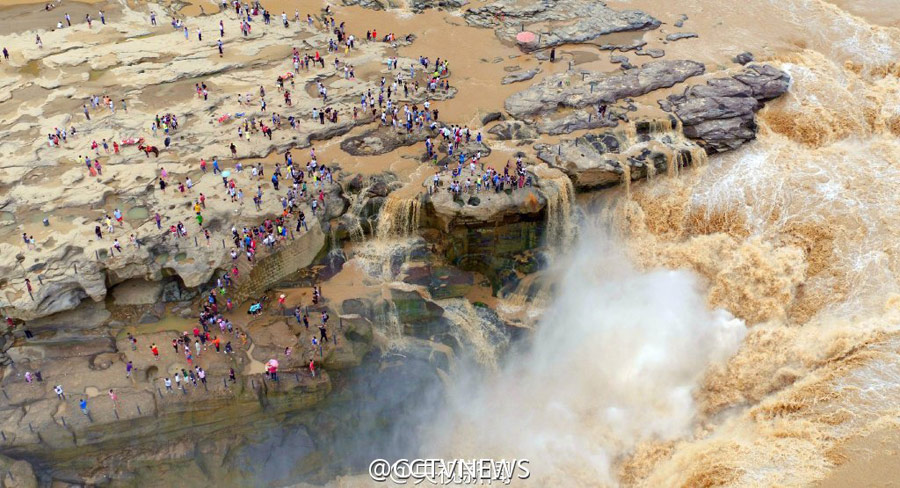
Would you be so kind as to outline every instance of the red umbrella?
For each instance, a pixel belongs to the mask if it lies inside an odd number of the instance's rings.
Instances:
[[[522,31],[516,35],[517,42],[524,44],[531,43],[535,41],[535,34],[531,32],[527,31]]]

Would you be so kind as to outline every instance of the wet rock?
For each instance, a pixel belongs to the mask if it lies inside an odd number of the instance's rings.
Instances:
[[[669,87],[705,72],[703,64],[694,61],[682,60],[650,61],[639,68],[619,74],[610,75],[588,72],[572,81],[569,74],[563,73],[544,78],[541,82],[511,96],[505,102],[505,107],[508,113],[518,118],[535,115],[563,108],[580,108],[601,103],[610,104],[620,99],[642,95],[661,88]],[[564,85],[568,80],[571,85]]]
[[[367,156],[385,154],[403,146],[409,146],[424,141],[428,137],[432,135],[430,131],[414,131],[410,133],[398,130],[390,126],[380,126],[357,136],[344,139],[340,145],[341,149],[354,156]]]
[[[635,51],[640,49],[647,45],[647,42],[641,39],[635,39],[627,43],[607,44],[602,44],[600,47],[601,50],[616,50],[624,52]]]
[[[502,79],[501,84],[505,85],[508,84],[526,81],[531,79],[539,73],[541,72],[541,68],[535,68],[530,70],[517,72],[506,76]]]
[[[371,320],[373,317],[373,306],[372,301],[364,298],[351,298],[343,301],[341,305],[341,310],[343,314],[356,315],[367,318]]]
[[[363,189],[364,185],[364,179],[362,174],[357,173],[347,184],[347,189],[348,193],[354,194],[359,193]]]
[[[482,125],[486,125],[492,122],[498,121],[503,119],[503,114],[500,112],[491,112],[482,117],[481,121]]]
[[[678,20],[674,23],[675,27],[679,28],[683,27],[685,21],[688,20],[688,16],[684,14],[682,14]]]
[[[386,182],[382,181],[375,181],[368,187],[366,191],[366,195],[370,198],[377,197],[386,197],[390,193],[391,189]]]
[[[186,301],[195,298],[199,293],[196,289],[185,289],[182,284],[177,280],[172,280],[163,285],[161,297],[162,301],[166,303]]]
[[[538,152],[538,158],[565,173],[579,190],[588,190],[612,186],[622,183],[628,176],[632,181],[646,177],[651,166],[654,173],[666,171],[670,160],[667,155],[655,150],[660,144],[669,146],[669,150],[678,157],[681,166],[693,165],[692,152],[701,150],[696,144],[685,140],[674,140],[664,137],[651,138],[646,128],[649,124],[645,122],[637,122],[638,128],[645,126],[643,134],[639,129],[638,140],[627,147],[619,134],[611,132],[595,134],[591,133],[571,140],[565,140],[553,145],[539,144],[534,147]]]
[[[394,303],[400,322],[404,324],[424,324],[432,322],[442,318],[443,314],[443,308],[436,304],[423,298],[419,293],[412,291],[407,291],[396,289],[391,289],[391,301]]]
[[[149,310],[143,314],[139,320],[139,323],[144,324],[154,323],[159,321],[165,314],[165,303],[159,302],[152,306]]]
[[[470,197],[467,201],[467,204],[473,206],[478,206],[481,202],[480,198],[473,196],[474,197]]]
[[[350,203],[348,199],[344,195],[340,185],[331,185],[324,194],[324,212],[317,212],[317,217],[322,220],[327,221],[337,218],[345,213],[349,207]]]
[[[684,134],[698,142],[709,154],[734,149],[755,138],[757,127],[755,120],[755,112],[762,108],[764,102],[778,97],[788,90],[790,82],[788,74],[769,65],[753,65],[732,76],[710,80],[704,85],[696,85],[689,88],[681,95],[670,95],[661,107],[675,113],[682,122]]]
[[[511,140],[534,139],[538,137],[538,133],[531,125],[518,121],[505,121],[497,124],[487,131],[499,140]]]
[[[661,49],[649,49],[645,50],[636,50],[636,54],[640,56],[648,56],[652,58],[659,58],[665,56],[665,51]]]
[[[609,59],[611,63],[624,65],[629,64],[629,60],[626,56],[616,55],[611,55]]]
[[[555,135],[571,133],[577,130],[610,127],[617,127],[619,118],[608,111],[606,115],[601,118],[593,107],[588,109],[572,112],[562,117],[546,118],[539,121],[537,125],[538,132],[545,134]]]
[[[512,191],[483,191],[478,195],[479,206],[464,205],[462,201],[457,201],[449,191],[442,189],[427,197],[426,208],[430,217],[434,219],[433,224],[446,231],[453,227],[470,225],[485,226],[517,221],[521,216],[539,214],[546,205],[547,199],[541,191],[532,186]]]
[[[744,52],[735,56],[733,59],[734,62],[739,64],[744,65],[748,64],[754,61],[754,57],[752,53],[748,52]]]
[[[474,282],[473,275],[451,266],[439,266],[423,265],[413,267],[408,270],[405,282],[426,287],[433,299],[462,298],[469,292]]]
[[[694,38],[699,37],[698,34],[690,32],[686,32],[684,33],[676,33],[670,34],[666,36],[666,40],[671,42],[683,39]]]
[[[327,280],[334,276],[341,271],[343,266],[346,261],[346,256],[342,250],[338,249],[334,249],[326,254],[319,264],[323,267],[319,271],[318,276],[320,280]]]

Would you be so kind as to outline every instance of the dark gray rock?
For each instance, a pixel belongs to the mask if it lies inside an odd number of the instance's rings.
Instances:
[[[652,58],[659,58],[665,56],[665,51],[661,49],[651,49],[645,50],[641,49],[636,51],[636,54],[640,56],[648,56]]]
[[[501,112],[491,112],[482,117],[481,121],[484,126],[492,122],[502,120],[503,116]]]
[[[694,38],[699,37],[698,34],[690,32],[685,32],[683,33],[675,33],[667,35],[666,38],[667,41],[675,41],[683,39]]]
[[[733,60],[734,62],[739,64],[744,65],[748,64],[754,61],[754,57],[752,53],[748,52],[743,52],[734,57]]]
[[[535,68],[530,70],[524,71],[520,71],[506,76],[502,79],[501,84],[508,84],[520,82],[529,80],[541,72],[541,68]]]
[[[538,132],[531,125],[518,121],[505,121],[497,124],[487,132],[493,135],[499,140],[511,140],[534,139],[538,137]]]
[[[508,113],[518,118],[536,115],[564,108],[581,108],[602,103],[610,104],[620,99],[642,95],[661,88],[670,87],[687,79],[704,73],[705,69],[703,64],[687,60],[665,60],[646,63],[642,66],[620,74],[611,75],[585,72],[583,77],[567,85],[563,84],[572,77],[567,72],[546,77],[541,82],[511,96],[505,102],[505,107]]]
[[[682,121],[684,135],[696,140],[709,154],[734,149],[755,138],[757,127],[755,120],[755,112],[762,108],[763,102],[779,97],[789,89],[790,79],[787,73],[768,65],[753,65],[746,68],[741,72],[727,78],[718,78],[710,80],[704,85],[697,85],[689,88],[681,95],[670,95],[661,106],[664,110],[672,112]]]
[[[195,298],[199,293],[195,290],[185,289],[177,279],[176,280],[172,280],[166,283],[163,287],[161,298],[164,303],[187,301]]]

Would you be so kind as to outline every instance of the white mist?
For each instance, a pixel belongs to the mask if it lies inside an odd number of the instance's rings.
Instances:
[[[435,442],[422,454],[439,457],[498,458],[529,458],[533,481],[561,483],[565,486],[591,486],[616,484],[613,462],[645,439],[676,439],[688,433],[695,419],[694,392],[710,364],[725,360],[736,351],[745,333],[744,323],[723,310],[709,311],[698,278],[686,271],[637,272],[606,235],[596,232],[583,234],[561,277],[556,298],[537,327],[530,349],[514,355],[498,373],[468,378],[452,391],[447,409],[426,437]]]

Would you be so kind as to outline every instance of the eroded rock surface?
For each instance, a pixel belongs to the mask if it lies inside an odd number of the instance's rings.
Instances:
[[[764,102],[778,97],[787,92],[790,84],[790,78],[787,73],[768,65],[752,65],[736,74],[721,78],[713,78],[703,85],[696,85],[686,89],[682,95],[671,95],[661,104],[664,109],[672,112],[682,121],[684,134],[689,137],[696,140],[710,153],[721,152],[733,149],[755,138],[757,127],[755,120],[755,112],[762,108]]]

